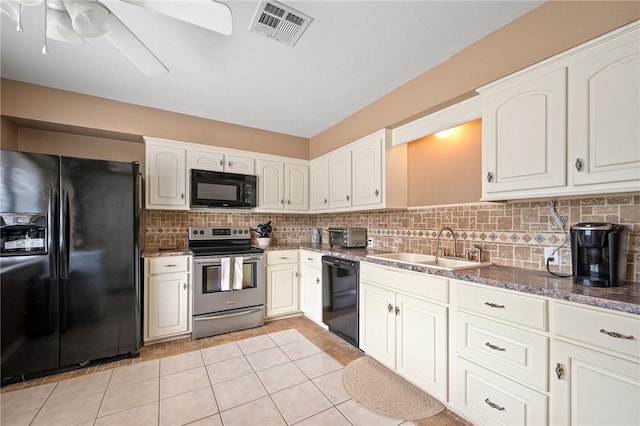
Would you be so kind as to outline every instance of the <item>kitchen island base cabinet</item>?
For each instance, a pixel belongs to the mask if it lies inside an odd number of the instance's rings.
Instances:
[[[447,400],[448,309],[445,304],[448,300],[448,280],[438,278],[421,273],[405,272],[367,263],[361,263],[360,276],[360,349],[431,395],[443,401]],[[427,300],[433,296],[435,300]]]
[[[266,251],[267,270],[266,295],[266,318],[289,314],[297,313],[299,310],[299,284],[298,261],[298,250],[282,250],[278,251]]]
[[[144,341],[163,340],[181,337],[191,332],[191,314],[190,301],[191,287],[190,274],[191,256],[172,256],[158,258],[146,259],[145,266],[145,310]]]

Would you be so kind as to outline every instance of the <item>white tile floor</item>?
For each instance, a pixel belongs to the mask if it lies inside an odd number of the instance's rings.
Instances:
[[[0,394],[1,425],[5,426],[22,425],[211,425],[238,426],[298,425],[302,426],[363,425],[412,425],[402,420],[384,417],[370,411],[352,399],[342,384],[343,366],[321,350],[294,329],[289,329],[161,359],[134,364],[54,383]]]

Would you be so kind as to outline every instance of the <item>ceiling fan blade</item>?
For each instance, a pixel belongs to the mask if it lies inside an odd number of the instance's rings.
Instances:
[[[0,0],[0,7],[1,11],[11,18],[14,22],[18,23],[20,19],[20,4],[13,0]]]
[[[60,10],[49,8],[47,12],[47,19],[46,36],[51,39],[59,41],[67,42],[82,43],[87,42],[85,38],[74,31],[69,14],[64,10]]]
[[[216,32],[226,35],[231,35],[232,31],[232,20],[231,9],[225,4],[212,0],[193,0],[183,1],[151,0],[122,0],[125,2],[139,6],[173,18]]]
[[[148,76],[160,76],[168,73],[169,71],[165,66],[117,17],[112,14],[112,20],[110,29],[103,35],[112,43],[142,72]]]

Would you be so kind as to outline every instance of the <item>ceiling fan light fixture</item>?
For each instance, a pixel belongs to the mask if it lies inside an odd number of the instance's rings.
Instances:
[[[71,20],[66,11],[57,10],[57,9],[48,8],[46,36],[51,39],[64,42],[81,43],[86,42],[86,39],[74,31]]]
[[[97,37],[105,34],[111,25],[111,12],[105,5],[93,0],[64,0],[64,5],[68,13],[71,20],[73,30],[80,35],[84,37]]]

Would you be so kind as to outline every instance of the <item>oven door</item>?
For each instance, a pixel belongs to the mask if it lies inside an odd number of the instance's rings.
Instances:
[[[222,255],[199,257],[193,257],[194,270],[193,315],[201,315],[255,306],[264,305],[265,293],[265,276],[263,254],[251,254],[245,255],[239,254],[235,255]]]

